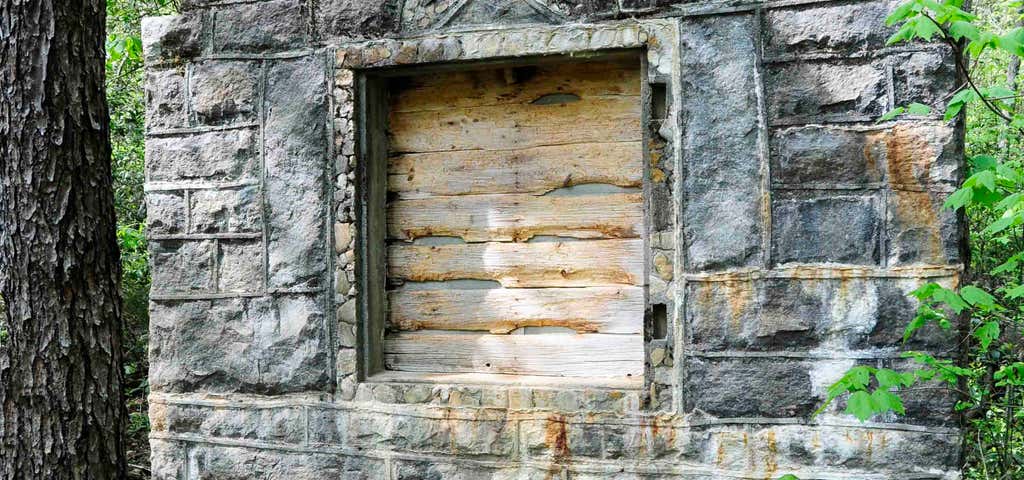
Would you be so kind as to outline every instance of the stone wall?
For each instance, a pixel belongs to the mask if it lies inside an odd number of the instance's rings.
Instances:
[[[905,101],[937,102],[956,85],[950,52],[931,45],[884,47],[889,0],[831,2],[800,0],[678,3],[662,0],[319,0],[223,1],[191,0],[181,16],[149,18],[143,24],[147,72],[147,202],[154,277],[151,312],[151,413],[154,479],[268,479],[765,479],[788,473],[815,479],[952,479],[958,474],[960,440],[951,392],[936,388],[908,392],[907,417],[884,416],[863,424],[842,413],[842,401],[813,418],[828,385],[852,365],[900,366],[902,329],[916,308],[906,294],[927,280],[954,286],[962,274],[963,227],[959,218],[939,208],[962,174],[959,127],[928,116],[876,124],[878,115]],[[357,262],[361,72],[403,66],[622,50],[645,50],[647,83],[666,91],[667,111],[649,121],[649,303],[665,306],[668,326],[664,339],[648,333],[645,388],[401,382],[379,381],[365,375]],[[953,356],[955,337],[926,330],[910,347]]]

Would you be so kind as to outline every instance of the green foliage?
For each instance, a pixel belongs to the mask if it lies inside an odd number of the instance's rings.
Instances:
[[[1024,112],[1018,71],[1024,51],[1024,6],[1020,1],[990,0],[973,6],[974,12],[963,11],[963,0],[910,0],[897,7],[885,22],[898,28],[888,41],[889,45],[914,41],[943,42],[953,50],[960,75],[968,81],[950,94],[941,114],[947,122],[966,114],[968,165],[967,179],[947,199],[943,208],[965,212],[969,221],[972,276],[958,290],[929,282],[911,293],[921,303],[915,318],[910,319],[904,334],[904,343],[924,328],[953,329],[955,325],[965,325],[967,361],[938,358],[928,353],[909,351],[902,355],[917,367],[904,372],[861,365],[853,368],[828,389],[827,400],[817,413],[821,413],[836,399],[845,398],[847,412],[864,422],[877,415],[903,413],[902,392],[929,383],[939,383],[962,393],[958,408],[968,423],[968,462],[965,468],[966,479],[1024,478],[1024,353],[1019,346],[1024,324],[1024,162],[1021,145],[1024,138]],[[931,108],[913,102],[884,114],[878,121],[890,121],[909,115],[931,115]]]

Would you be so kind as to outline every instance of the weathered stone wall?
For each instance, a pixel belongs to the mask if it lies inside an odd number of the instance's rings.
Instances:
[[[147,197],[154,280],[151,327],[151,414],[155,479],[669,479],[764,479],[787,473],[818,479],[955,479],[960,441],[951,393],[937,388],[908,392],[907,417],[879,417],[863,424],[842,414],[842,402],[811,418],[831,382],[856,363],[898,367],[903,327],[916,308],[906,294],[926,280],[955,285],[963,271],[961,220],[939,207],[961,176],[961,140],[957,126],[929,116],[877,124],[880,113],[907,101],[938,102],[956,83],[949,51],[926,45],[885,47],[884,19],[893,1],[824,2],[803,0],[678,3],[662,0],[326,0],[190,1],[181,16],[146,19],[143,27],[147,65]],[[362,377],[356,262],[360,71],[398,66],[623,49],[645,49],[647,82],[668,92],[667,112],[649,121],[651,178],[646,193],[654,204],[648,222],[650,304],[667,305],[667,336],[648,339],[645,389],[371,382]],[[930,330],[910,347],[952,356],[955,338]]]

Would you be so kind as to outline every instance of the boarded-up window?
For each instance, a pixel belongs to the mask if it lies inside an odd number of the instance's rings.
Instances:
[[[390,97],[386,218],[388,309],[382,354],[386,370],[436,374],[463,373],[602,378],[640,377],[643,373],[644,251],[642,236],[644,230],[640,60],[633,58],[437,73],[390,79],[388,88]]]

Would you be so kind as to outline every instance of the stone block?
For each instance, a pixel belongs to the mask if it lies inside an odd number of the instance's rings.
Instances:
[[[214,11],[213,43],[215,52],[258,52],[277,51],[302,47],[307,41],[306,31],[308,22],[307,3],[297,0],[274,0],[224,6]]]
[[[874,265],[879,263],[879,237],[882,227],[879,199],[873,196],[861,195],[814,194],[809,196],[795,195],[780,195],[773,199],[773,258],[779,265],[792,262],[807,263],[830,263]]]
[[[347,40],[367,38],[378,38],[397,31],[399,15],[399,0],[383,0],[371,2],[359,0],[324,0],[317,3],[315,13],[316,30],[319,40],[330,39]]]
[[[186,294],[209,293],[214,291],[213,278],[214,243],[210,241],[196,241],[165,240],[149,242],[152,270],[152,291],[156,294]]]
[[[305,441],[306,429],[305,412],[302,407],[215,407],[195,405],[170,404],[161,406],[166,432],[174,434],[193,434],[222,439],[260,441],[293,444],[301,444]]]
[[[154,302],[151,308],[150,323],[150,386],[154,392],[209,392],[218,393],[253,390],[260,380],[259,368],[254,360],[255,346],[253,342],[254,330],[250,301],[242,299],[212,301],[206,300],[163,302]]]
[[[955,130],[948,124],[898,124],[887,128],[871,127],[811,126],[778,129],[773,132],[771,150],[773,183],[787,185],[862,185],[885,182],[897,188],[926,188],[937,185],[953,186],[961,176],[960,155],[955,140]]]
[[[161,192],[147,192],[146,197],[147,231],[151,234],[170,234],[183,233],[187,227],[187,214],[183,194],[179,192]]]
[[[869,120],[881,115],[888,109],[887,77],[884,60],[875,62],[863,61],[849,61],[845,63],[810,61],[766,65],[765,76],[769,116],[772,124],[817,123],[850,120]]]
[[[395,480],[424,480],[428,479],[463,480],[514,480],[523,479],[521,469],[493,467],[463,463],[444,463],[432,459],[428,460],[395,460]]]
[[[760,262],[762,246],[762,217],[761,198],[755,192],[731,190],[714,190],[692,195],[684,203],[681,223],[683,229],[686,267],[688,271],[705,271],[756,265]]]
[[[820,6],[784,8],[768,10],[765,16],[765,54],[768,58],[797,54],[830,53],[847,54],[864,53],[883,48],[888,37],[895,32],[895,28],[885,26],[885,19],[898,2],[887,0],[877,0],[867,2],[832,4]]]
[[[254,181],[260,177],[259,163],[258,136],[255,129],[233,129],[231,130],[203,133],[184,136],[165,136],[148,138],[146,144],[146,160],[147,182],[201,181]]]
[[[258,293],[264,289],[264,254],[262,242],[257,240],[221,240],[218,265],[218,291],[225,293]]]
[[[812,394],[810,366],[803,362],[785,359],[752,358],[748,359],[700,359],[694,358],[689,360],[687,367],[689,374],[684,387],[685,408],[687,412],[698,411],[721,418],[752,417],[808,417],[817,407],[821,400]]]
[[[877,307],[873,315],[875,323],[868,335],[853,344],[854,348],[891,348],[898,347],[909,350],[928,351],[939,353],[956,351],[957,346],[958,329],[954,326],[951,330],[943,330],[932,322],[921,328],[904,344],[903,336],[906,327],[915,316],[920,303],[910,293],[924,284],[926,279],[890,279],[876,282],[877,288]],[[952,278],[935,278],[926,280],[933,281],[951,289],[957,282]],[[957,323],[951,315],[954,325]]]
[[[897,347],[942,352],[955,348],[955,332],[942,330],[932,324],[923,328],[904,346],[902,335],[907,324],[914,318],[919,303],[908,294],[924,282],[916,279],[851,278],[847,279],[776,279],[742,280],[718,282],[694,282],[687,285],[687,318],[691,343],[698,351],[742,351],[839,352],[861,350],[891,349]]]
[[[261,449],[248,447],[235,447],[200,444],[189,449],[190,473],[198,480],[223,480],[246,479],[273,480],[316,480],[335,479],[358,480],[387,480],[388,472],[383,460],[335,454],[303,453]]]
[[[346,446],[364,449],[382,448],[421,453],[451,454],[456,453],[469,456],[489,455],[494,456],[509,456],[513,452],[516,438],[516,428],[514,423],[484,420],[468,420],[452,421],[451,419],[401,415],[382,416],[369,413],[353,413],[349,419]]]
[[[320,296],[306,295],[282,295],[274,298],[272,314],[256,318],[254,341],[259,345],[255,360],[260,367],[260,388],[264,394],[276,394],[305,391],[329,390],[333,380],[330,376],[330,347],[327,320],[324,310],[324,301]]]
[[[145,75],[144,89],[146,108],[146,119],[145,123],[147,131],[175,128],[183,128],[188,126],[186,102],[186,87],[184,67],[160,70],[149,68]]]
[[[199,55],[202,48],[202,42],[203,18],[202,14],[186,14],[171,16],[147,17],[142,19],[142,41],[145,60],[150,63],[158,63],[164,61],[182,61]]]
[[[694,193],[714,189],[738,189],[745,193],[757,189],[759,184],[760,158],[758,154],[758,114],[757,85],[755,77],[754,24],[752,15],[684,19],[681,34],[682,89],[688,94],[682,97],[683,162],[685,190]]]
[[[270,286],[274,288],[302,288],[321,287],[327,284],[327,226],[329,222],[326,189],[330,160],[327,153],[328,139],[326,130],[327,94],[325,67],[319,57],[306,57],[301,59],[276,62],[269,66],[266,90],[265,159],[267,174],[265,194],[268,198],[267,219]]]
[[[151,451],[150,462],[151,480],[191,480],[186,478],[187,466],[186,447],[184,443],[175,441],[159,439],[149,439]]]
[[[918,102],[933,106],[939,112],[945,106],[947,97],[958,88],[957,76],[954,58],[948,49],[942,48],[938,50],[908,53],[894,56],[891,60],[894,66],[894,88],[895,102],[898,106],[913,102]]]
[[[193,190],[190,196],[191,210],[191,226],[193,233],[249,233],[261,231],[262,198],[258,186],[248,186],[239,188],[225,189],[213,189]]]
[[[222,125],[252,122],[256,120],[258,108],[258,94],[260,71],[259,64],[255,62],[214,60],[200,62],[194,65],[191,71],[190,91],[192,111],[198,125]]]
[[[893,190],[887,197],[888,203],[886,229],[888,264],[892,266],[914,264],[941,265],[957,264],[961,259],[959,249],[964,231],[960,215],[942,207],[948,193]]]
[[[547,3],[552,10],[570,19],[592,20],[611,17],[615,16],[618,12],[618,2],[614,0],[552,0]]]

